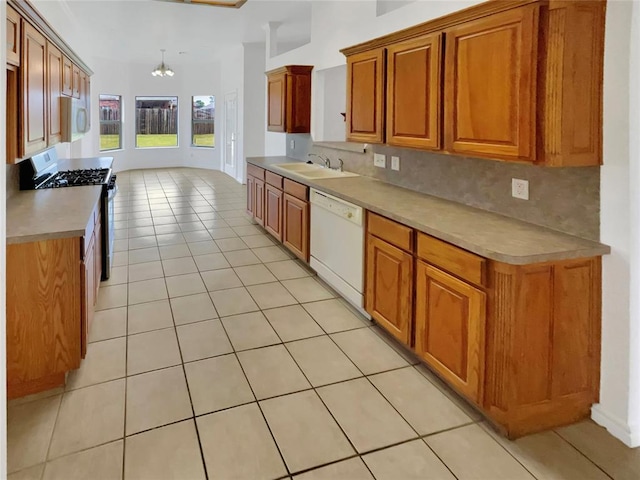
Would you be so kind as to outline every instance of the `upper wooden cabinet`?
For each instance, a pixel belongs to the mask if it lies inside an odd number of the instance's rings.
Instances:
[[[268,122],[267,129],[274,132],[297,133],[310,133],[311,103],[311,76],[312,66],[286,66],[267,73],[268,115],[267,113]]]
[[[72,96],[75,98],[80,98],[81,80],[81,72],[80,68],[76,65],[72,63]]]
[[[61,130],[62,130],[61,115],[61,103],[60,99],[62,94],[63,56],[59,49],[54,46],[51,42],[47,42],[47,66],[48,92],[47,92],[49,112],[48,119],[48,145],[51,146],[60,142],[62,137]]]
[[[346,135],[348,141],[375,143],[382,143],[384,139],[384,109],[385,49],[376,49],[347,57],[347,75],[348,79],[347,94],[347,107],[346,118],[347,130]]]
[[[86,110],[87,116],[88,127],[90,128],[91,117],[90,110],[90,78],[88,74],[82,70],[80,72],[80,98]]]
[[[441,34],[435,34],[392,45],[387,50],[387,143],[392,145],[430,149],[440,148],[441,76]]]
[[[20,53],[21,31],[21,17],[13,8],[7,5],[6,18],[6,41],[7,63],[17,66],[20,66]]]
[[[62,76],[63,80],[62,87],[62,91],[63,95],[68,96],[72,96],[73,90],[73,64],[70,59],[63,55],[63,71]]]
[[[21,117],[22,145],[21,154],[25,156],[36,153],[47,147],[48,143],[47,130],[47,85],[48,81],[46,73],[47,55],[47,40],[41,33],[25,21],[22,25],[22,38],[21,77],[22,107]]]
[[[602,163],[602,87],[604,47],[605,1],[555,0],[517,0],[510,2],[488,1],[446,16],[342,50],[347,57],[347,139],[354,141],[374,142],[424,149],[439,150],[458,155],[531,163],[548,166],[594,166]],[[381,93],[381,87],[386,90],[386,106]]]
[[[479,154],[497,158],[527,160],[535,160],[535,85],[538,6],[532,5],[492,15],[476,21],[464,23],[445,32],[447,41],[445,71],[445,147],[447,151],[467,155]]]

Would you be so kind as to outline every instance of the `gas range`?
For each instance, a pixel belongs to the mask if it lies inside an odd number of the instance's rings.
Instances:
[[[56,188],[76,186],[99,185],[109,186],[115,179],[111,172],[111,169],[86,169],[59,171],[57,157],[53,148],[20,163],[20,188],[24,190],[29,189]]]
[[[36,189],[43,188],[55,188],[92,185],[102,185],[106,184],[109,178],[111,171],[110,169],[85,169],[79,170],[61,171],[51,175],[43,182],[35,186]]]
[[[101,240],[102,276],[103,280],[108,279],[113,261],[115,230],[115,215],[114,200],[117,193],[116,176],[110,168],[103,168],[68,170],[58,170],[58,160],[55,149],[52,148],[21,162],[20,167],[20,190],[37,190],[42,189],[97,185],[102,187],[101,198]]]

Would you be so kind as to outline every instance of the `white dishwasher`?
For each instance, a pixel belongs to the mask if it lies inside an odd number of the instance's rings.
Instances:
[[[310,225],[310,266],[317,272],[319,276],[340,293],[361,312],[369,317],[364,310],[364,267],[364,230],[363,209],[358,206],[317,190],[311,188],[310,201],[311,206]]]

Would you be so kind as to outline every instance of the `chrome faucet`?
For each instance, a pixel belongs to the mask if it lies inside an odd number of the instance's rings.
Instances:
[[[338,158],[339,166],[337,168],[338,171],[342,172],[343,170],[344,163],[342,159],[340,158]]]
[[[311,153],[309,153],[308,156],[311,157],[315,156],[316,157],[322,160],[323,160],[325,169],[326,168],[331,168],[331,166],[330,159],[327,157],[323,157],[322,155]]]

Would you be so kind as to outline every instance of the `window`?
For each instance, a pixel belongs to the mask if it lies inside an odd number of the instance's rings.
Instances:
[[[121,123],[122,123],[121,110],[121,96],[115,95],[106,95],[100,94],[99,99],[100,131],[100,151],[116,150],[122,148]]]
[[[215,96],[192,96],[192,145],[199,147],[214,147],[215,143],[214,127],[215,109]]]
[[[178,147],[178,97],[136,97],[136,148]]]

